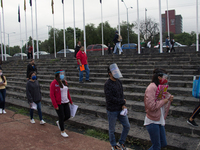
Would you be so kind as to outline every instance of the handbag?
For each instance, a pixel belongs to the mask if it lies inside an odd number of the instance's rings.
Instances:
[[[70,113],[72,118],[75,117],[76,111],[77,113],[78,106],[73,104],[71,104],[69,105],[70,109]]]
[[[194,78],[193,83],[192,96],[196,98],[200,98],[200,76],[198,80],[197,81],[195,75]]]

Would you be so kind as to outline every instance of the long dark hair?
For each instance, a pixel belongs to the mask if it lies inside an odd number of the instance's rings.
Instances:
[[[31,71],[28,76],[29,79],[31,79],[32,74],[35,73],[36,75],[36,72],[32,71]]]
[[[55,78],[58,83],[60,88],[63,88],[63,85],[67,86],[68,85],[66,81],[64,80],[61,81],[60,78],[59,74],[61,73],[56,73],[55,76]],[[61,71],[59,70],[55,71],[57,72]]]
[[[162,74],[167,74],[167,71],[163,69],[156,68],[153,72],[152,82],[156,84],[158,86],[159,85],[159,81],[158,77],[160,76],[161,77],[164,75]]]
[[[2,72],[1,78],[4,84],[5,81],[5,79]],[[0,69],[1,70],[2,70],[1,66]]]

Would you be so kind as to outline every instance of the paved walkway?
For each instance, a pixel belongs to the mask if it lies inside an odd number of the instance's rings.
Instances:
[[[37,122],[35,124],[31,124],[28,116],[20,115],[21,114],[16,114],[12,111],[6,109],[7,113],[5,114],[1,114],[0,117],[0,149],[3,150],[58,150],[110,150],[111,148],[109,142],[102,141],[98,139],[73,132],[67,131],[67,134],[69,135],[68,139],[61,136],[58,127],[50,124],[40,125],[38,120],[34,120]]]

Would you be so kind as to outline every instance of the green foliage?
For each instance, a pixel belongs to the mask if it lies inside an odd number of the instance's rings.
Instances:
[[[96,130],[92,129],[88,129],[87,131],[86,129],[86,135],[90,136],[103,140],[108,141],[109,139],[109,135],[104,133],[101,131]]]
[[[176,40],[174,41],[180,42],[178,43],[184,44],[189,46],[193,44],[191,43],[196,43],[195,39],[196,41],[196,34],[193,32],[191,32],[191,34],[185,32],[180,34],[175,35],[174,39]]]

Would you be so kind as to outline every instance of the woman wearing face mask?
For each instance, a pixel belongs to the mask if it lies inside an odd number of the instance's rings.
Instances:
[[[50,97],[53,105],[58,115],[59,119],[59,121],[56,121],[56,123],[61,131],[61,135],[64,137],[68,137],[68,136],[64,129],[64,122],[70,118],[70,112],[69,103],[73,104],[72,103],[72,102],[69,91],[67,86],[68,86],[67,82],[64,79],[64,73],[66,73],[62,70],[59,70],[55,72],[55,79],[51,82],[50,87]]]
[[[3,76],[2,68],[0,66],[0,114],[3,114],[1,113],[5,114],[6,113],[5,108],[5,104],[6,90],[7,81],[5,76]]]
[[[146,115],[144,122],[144,124],[146,127],[149,133],[152,144],[152,146],[148,149],[151,150],[159,150],[162,148],[160,147],[165,147],[167,144],[165,132],[165,127],[164,129],[165,124],[165,120],[167,116],[171,103],[173,100],[173,96],[168,93],[167,92],[166,99],[157,100],[156,102],[156,97],[155,97],[158,86],[160,84],[162,85],[167,83],[168,81],[166,71],[162,69],[155,69],[153,72],[152,82],[147,88],[145,92],[144,100]]]
[[[35,79],[37,78],[35,72],[30,72],[29,75],[29,80],[27,81],[26,90],[26,95],[28,99],[28,103],[30,104],[30,119],[31,119],[30,121],[31,123],[35,123],[35,119],[34,121],[33,116],[34,109],[31,107],[36,104],[37,106],[38,113],[40,121],[41,126],[42,125],[46,123],[42,118],[41,105],[41,99],[42,99],[40,87],[38,80]]]

